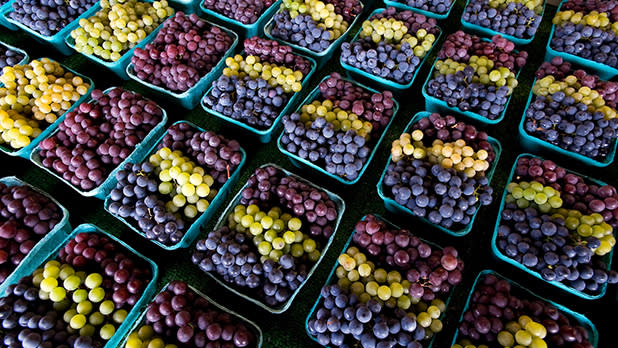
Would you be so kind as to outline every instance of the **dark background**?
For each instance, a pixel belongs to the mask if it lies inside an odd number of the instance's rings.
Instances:
[[[15,175],[47,191],[69,210],[71,226],[87,222],[93,223],[117,236],[156,262],[160,268],[159,288],[173,279],[186,281],[225,306],[249,318],[260,326],[264,334],[264,347],[318,347],[307,335],[304,327],[305,319],[357,220],[367,213],[379,214],[420,236],[443,246],[454,245],[466,263],[463,281],[456,289],[447,311],[443,330],[436,338],[434,347],[449,347],[457,326],[458,320],[475,277],[481,270],[490,268],[526,286],[537,294],[584,314],[596,325],[600,336],[599,347],[615,347],[616,312],[618,304],[615,286],[609,286],[605,296],[598,300],[586,300],[569,294],[493,257],[491,249],[491,238],[498,213],[501,194],[516,157],[526,150],[518,143],[517,130],[533,80],[534,72],[544,59],[544,53],[556,7],[548,5],[545,11],[543,22],[533,42],[524,48],[530,53],[529,61],[522,72],[504,120],[497,125],[480,127],[501,142],[503,149],[492,183],[496,192],[493,204],[480,210],[471,232],[463,237],[450,236],[411,217],[393,215],[385,211],[383,203],[377,195],[376,184],[388,158],[391,142],[397,138],[411,118],[425,107],[421,89],[439,48],[447,35],[461,28],[460,19],[465,2],[458,0],[448,18],[439,22],[443,30],[443,35],[410,89],[396,99],[400,102],[400,109],[362,179],[353,186],[345,186],[306,170],[296,169],[277,149],[275,141],[263,144],[226,125],[219,119],[209,115],[199,106],[190,111],[160,99],[134,81],[123,81],[111,72],[76,53],[66,57],[49,47],[39,43],[23,32],[13,32],[0,27],[0,40],[25,49],[31,58],[50,57],[92,78],[97,88],[103,89],[113,86],[119,86],[151,96],[167,110],[170,124],[178,120],[187,120],[240,141],[248,156],[239,181],[213,219],[204,226],[198,239],[204,237],[237,191],[256,168],[265,163],[275,163],[318,183],[343,197],[347,206],[334,240],[324,259],[285,313],[277,315],[269,313],[257,306],[236,296],[214,282],[189,261],[193,247],[172,252],[165,251],[130,230],[122,223],[104,211],[102,201],[95,198],[85,198],[27,160],[1,155],[0,176]],[[560,165],[615,185],[617,168],[615,163],[606,168],[586,167],[580,163],[552,155]],[[339,49],[327,65],[312,77],[311,88],[301,91],[305,95],[328,73],[342,70],[338,62]],[[367,7],[363,19],[374,9],[385,5],[380,1]],[[347,38],[353,36],[362,22],[360,19]]]

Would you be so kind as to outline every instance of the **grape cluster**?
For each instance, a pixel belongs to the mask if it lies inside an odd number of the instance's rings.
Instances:
[[[23,54],[4,45],[5,44],[0,44],[0,68],[3,68],[7,66],[14,66],[21,62],[25,57]]]
[[[28,146],[32,140],[39,136],[44,129],[55,122],[76,102],[89,91],[91,85],[69,71],[58,63],[47,58],[37,59],[25,65],[6,66],[2,70],[0,81],[4,86],[0,91],[0,144],[4,144],[13,149],[18,149]]]
[[[617,1],[611,1],[603,2],[595,1],[568,0],[562,4],[561,10],[556,13],[552,21],[555,27],[554,33],[549,46],[557,51],[571,54],[592,61],[612,67],[618,68],[618,11],[616,7]]]
[[[542,13],[544,0],[534,0],[530,1],[518,0],[472,0],[467,5],[462,16],[462,20],[486,28],[508,35],[523,39],[528,39],[534,36],[542,20]]]
[[[240,201],[228,215],[224,225],[209,233],[206,239],[198,241],[192,260],[202,271],[217,274],[224,282],[248,292],[271,307],[284,304],[307,278],[311,268],[320,258],[321,250],[332,235],[340,212],[334,201],[325,193],[272,166],[259,168],[249,179],[247,185],[242,192]]]
[[[137,45],[159,26],[166,18],[174,15],[174,10],[168,5],[167,0],[155,1],[151,3],[134,0],[100,0],[101,9],[89,18],[83,18],[79,20],[79,27],[71,31],[70,36],[74,39],[76,51],[90,56],[94,55],[106,61],[114,62],[119,60],[123,54]]]
[[[408,10],[399,12],[393,7],[388,7],[383,12],[374,15],[364,22],[357,40],[351,43],[346,42],[342,44],[341,61],[376,76],[403,84],[409,83],[424,57],[429,53],[440,31],[436,20]]]
[[[427,219],[432,223],[454,230],[460,229],[470,224],[480,205],[489,205],[492,201],[493,190],[485,173],[495,160],[496,155],[485,132],[477,131],[475,127],[458,121],[451,115],[443,117],[435,113],[414,123],[411,133],[405,133],[398,139],[394,141],[391,150],[393,162],[388,164],[384,178],[383,188],[386,195],[413,212],[416,216]],[[426,143],[431,143],[435,146],[427,147]]]
[[[0,284],[2,284],[6,279],[28,254],[40,239],[52,230],[63,219],[63,213],[60,207],[48,197],[36,191],[26,184],[19,184],[11,187],[0,182]]]
[[[284,148],[289,152],[301,158],[306,159],[323,168],[328,172],[351,181],[356,179],[369,158],[370,152],[394,114],[394,100],[391,92],[373,93],[342,78],[340,74],[334,73],[319,84],[319,96],[310,104],[302,106],[300,111],[283,117],[284,132],[280,140]]]
[[[97,89],[92,91],[92,101],[80,104],[75,110],[67,114],[63,122],[59,124],[57,133],[41,142],[39,155],[43,166],[56,173],[72,185],[79,189],[89,191],[101,185],[112,171],[131,154],[136,147],[162,119],[163,111],[156,103],[145,99],[139,94],[124,90],[116,86],[105,93]]]
[[[174,347],[181,345],[200,347],[220,346],[225,347],[255,347],[257,339],[254,334],[247,325],[230,314],[219,309],[191,289],[185,282],[177,281],[172,281],[154,299],[147,307],[144,322],[129,335],[124,348],[159,347]],[[167,316],[175,319],[168,321]]]
[[[187,16],[182,12],[177,12],[169,19],[165,21],[162,27],[152,42],[146,45],[143,49],[136,46],[131,59],[136,76],[141,80],[177,93],[185,92],[195,85],[199,80],[213,69],[231,46],[235,39],[218,27],[210,25],[195,14]]]
[[[98,2],[94,0],[72,0],[68,1],[58,0],[16,0],[12,5],[12,12],[7,13],[9,17],[42,35],[48,37],[53,36],[64,28],[70,23],[76,20],[82,14]]]
[[[407,6],[437,14],[446,14],[451,7],[454,1],[452,0],[394,0],[397,2],[407,5]]]
[[[130,220],[148,239],[157,241],[166,245],[174,245],[180,242],[193,221],[209,208],[210,203],[217,195],[221,187],[237,169],[242,159],[242,154],[239,143],[207,131],[202,133],[183,122],[170,127],[156,151],[145,162],[133,164],[127,163],[124,168],[116,173],[117,185],[110,193],[110,202],[108,208],[111,214]]]
[[[311,68],[309,61],[292,53],[289,46],[276,44],[272,41],[255,37],[245,40],[245,57],[239,54],[226,59],[226,65],[221,76],[212,83],[212,88],[203,100],[204,105],[215,111],[258,129],[270,129],[293,95],[302,90],[302,83]]]
[[[206,8],[247,25],[255,23],[259,18],[275,1],[273,0],[204,0],[202,4]]]
[[[618,283],[618,273],[609,269],[601,257],[611,252],[616,242],[613,232],[615,221],[612,213],[604,214],[605,204],[599,196],[604,193],[612,194],[607,199],[610,204],[615,200],[615,188],[608,186],[587,185],[581,177],[567,172],[550,161],[533,158],[523,157],[518,160],[516,170],[517,177],[507,186],[508,193],[500,219],[496,245],[508,257],[537,273],[545,280],[560,282],[577,291],[594,294],[598,292],[604,283]],[[588,209],[591,204],[595,210]]]
[[[554,57],[551,62],[544,62],[537,72],[537,80],[532,89],[534,96],[525,114],[525,129],[527,133],[567,150],[595,159],[604,159],[612,149],[618,135],[618,120],[616,116],[616,104],[618,89],[618,82],[602,81],[595,75],[589,75],[583,70],[571,70],[571,64],[563,61],[561,57]],[[553,75],[549,71],[561,72]]]
[[[513,43],[498,35],[493,36],[491,41],[482,41],[479,37],[467,34],[462,31],[457,31],[447,37],[445,42],[438,54],[438,59],[435,64],[433,75],[427,84],[427,93],[432,96],[445,101],[449,107],[455,107],[462,111],[471,111],[491,120],[498,119],[505,109],[512,91],[517,85],[516,75],[526,62],[527,55],[525,51],[515,52]]]
[[[441,331],[443,325],[440,318],[445,309],[444,299],[453,287],[462,281],[463,262],[457,256],[457,251],[451,247],[441,249],[433,248],[407,230],[393,228],[372,214],[367,216],[356,224],[351,246],[339,256],[336,271],[336,282],[322,287],[320,302],[308,323],[308,331],[323,346],[347,347],[358,341],[362,347],[421,347],[436,333]]]
[[[357,0],[284,0],[279,11],[273,17],[274,24],[270,32],[275,37],[319,53],[328,49],[333,42],[343,35],[356,17],[362,10],[362,3]]]
[[[543,300],[531,298],[529,294],[525,294],[521,289],[513,285],[508,281],[490,273],[482,276],[473,290],[468,307],[463,315],[463,320],[459,325],[459,333],[458,342],[450,348],[464,348],[490,346],[515,347],[553,347],[592,348],[593,344],[589,340],[588,332],[579,322]]]
[[[79,233],[60,249],[57,259],[48,261],[29,276],[21,278],[18,283],[9,286],[5,297],[0,298],[0,314],[3,330],[3,344],[7,347],[17,347],[102,348],[113,336],[152,279],[152,272],[143,261],[136,258],[111,239],[98,233]]]

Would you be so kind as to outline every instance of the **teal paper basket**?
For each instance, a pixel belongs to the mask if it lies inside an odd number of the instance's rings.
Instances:
[[[20,266],[23,264],[36,263],[36,261],[45,256],[46,251],[62,243],[67,237],[71,231],[71,228],[68,220],[69,216],[69,212],[57,201],[47,193],[38,188],[27,183],[13,176],[0,178],[0,183],[4,184],[10,187],[15,186],[26,186],[38,193],[50,199],[53,203],[59,207],[62,213],[61,220],[55,225],[53,229],[40,239],[30,251],[7,277],[4,282],[0,283],[0,297],[4,294],[8,286],[17,282],[22,276],[20,272]]]
[[[387,6],[392,6],[404,10],[410,10],[414,12],[422,14],[428,17],[434,18],[440,20],[446,19],[449,15],[455,4],[457,0],[451,0],[452,2],[450,6],[447,11],[448,12],[442,13],[437,13],[421,9],[415,7],[409,6],[402,2],[406,0],[395,1],[397,0],[384,0],[384,4]]]
[[[376,153],[377,150],[382,141],[385,136],[397,113],[399,106],[398,102],[393,99],[394,104],[393,109],[393,115],[386,126],[382,131],[382,133],[375,144],[373,144],[373,148],[357,177],[352,180],[348,180],[337,175],[329,173],[323,167],[319,166],[307,159],[302,158],[296,154],[287,151],[281,141],[284,134],[284,132],[282,132],[278,139],[277,144],[279,151],[286,155],[295,166],[302,169],[309,168],[329,178],[333,179],[342,184],[348,185],[352,185],[358,182],[364,173]],[[309,94],[296,111],[299,111],[302,106],[310,103],[320,95],[319,85]],[[345,79],[343,79],[354,84],[373,93],[380,93],[380,92],[356,82]],[[326,75],[320,83],[328,79],[331,75]]]
[[[80,19],[87,18],[95,13],[101,7],[98,1],[73,21],[69,23],[62,29],[52,36],[45,36],[41,34],[22,23],[10,17],[10,15],[13,11],[12,7],[1,17],[18,28],[23,30],[40,42],[50,45],[60,52],[65,55],[69,55],[73,52],[65,42],[65,36],[69,35],[71,31],[77,27]]]
[[[529,38],[520,38],[479,25],[468,22],[464,20],[462,15],[461,19],[461,23],[465,31],[472,33],[489,37],[491,37],[497,34],[500,35],[510,41],[519,46],[526,45],[530,43],[534,40],[535,35]],[[540,14],[542,20],[545,10],[546,5],[546,1],[543,1],[543,5],[542,10]],[[465,13],[467,7],[470,5],[470,0],[467,0],[464,10]],[[540,27],[536,30],[540,29]]]
[[[166,245],[156,240],[149,240],[153,243],[164,249],[169,251],[188,247],[199,234],[202,226],[209,222],[224,201],[231,190],[238,180],[242,168],[246,160],[246,152],[241,147],[242,156],[242,160],[238,167],[231,174],[229,178],[224,185],[220,188],[215,197],[210,203],[209,207],[193,222],[179,242],[173,245]],[[109,210],[109,206],[112,202],[110,196],[106,196],[104,204],[104,209],[113,216],[121,221],[135,232],[145,237],[144,232],[141,231],[133,220],[126,219],[118,215],[112,214]],[[140,154],[132,159],[129,163],[141,163],[148,159],[150,155],[154,153],[168,131],[161,135],[148,151],[140,151]],[[203,129],[187,121],[179,121],[173,124],[186,123],[198,130],[203,132]]]
[[[14,0],[8,0],[4,5],[0,6],[0,25],[4,26],[6,28],[14,31],[18,30],[18,27],[13,24],[6,19],[5,14],[10,11],[12,10],[12,3],[16,1]]]
[[[476,278],[468,297],[466,303],[459,320],[459,323],[463,322],[464,313],[469,309],[474,291],[484,278],[489,275],[493,275],[499,278],[506,280],[511,286],[511,290],[526,296],[526,299],[533,300],[539,300],[543,302],[548,303],[567,316],[571,324],[576,324],[585,328],[588,333],[588,339],[592,346],[596,348],[598,344],[599,334],[594,324],[587,318],[584,315],[569,309],[566,307],[544,298],[536,294],[530,290],[492,270],[482,270]],[[458,343],[459,330],[457,327],[451,346]]]
[[[319,344],[317,338],[312,335],[309,330],[309,321],[314,317],[322,298],[320,294],[318,298],[315,302],[305,320],[305,330],[309,337],[315,342]],[[336,283],[336,270],[338,266],[338,262],[336,261],[326,281],[325,285],[331,285]],[[345,252],[353,241],[353,237],[356,232],[355,229],[348,239],[341,252],[341,253]],[[400,229],[400,227],[396,225],[376,214],[374,214],[378,219],[385,222],[390,228]],[[454,293],[456,286],[453,286],[447,296],[446,300],[444,300],[445,305],[448,309],[448,305]],[[431,242],[421,238],[422,241],[434,248],[442,249],[441,247]],[[436,335],[434,335],[430,341],[428,346],[422,346],[425,348],[432,348]],[[439,319],[443,321],[445,318],[446,312],[442,312]],[[365,214],[362,219],[363,220],[367,219]],[[374,257],[372,256],[367,253],[367,257]]]
[[[126,80],[130,79],[126,71],[131,59],[133,52],[136,47],[143,48],[146,44],[148,42],[152,41],[162,27],[164,22],[164,20],[154,31],[149,34],[134,47],[123,53],[120,59],[114,62],[105,60],[100,57],[94,55],[89,55],[79,52],[77,52],[92,61],[111,70],[122,79]],[[70,31],[63,38],[67,47],[76,52],[75,40],[70,36]],[[152,3],[155,0],[140,0],[140,1]],[[100,6],[97,5],[96,11],[101,10]],[[91,14],[95,16],[95,13]],[[78,28],[76,27],[72,29]]]
[[[600,285],[598,293],[592,294],[588,292],[584,292],[578,291],[561,282],[555,281],[548,281],[542,278],[541,274],[535,270],[527,267],[504,254],[497,246],[497,241],[502,213],[506,203],[507,190],[505,189],[503,193],[497,220],[495,226],[491,244],[493,253],[498,259],[508,263],[528,273],[541,280],[559,288],[571,294],[585,299],[592,300],[599,299],[605,295],[607,288],[607,283]],[[512,182],[515,177],[515,172],[517,164],[520,158],[524,157],[537,158],[542,158],[531,154],[523,153],[518,156],[513,166],[506,185]],[[567,173],[572,173],[577,175],[592,183],[599,185],[607,185],[604,182],[585,176],[573,171],[567,170]],[[611,269],[612,259],[614,251],[612,248],[612,251],[602,257],[602,261],[607,265],[607,270]],[[614,236],[616,236],[616,229],[613,230]]]
[[[126,67],[125,74],[131,79],[143,85],[152,90],[155,94],[173,102],[178,103],[187,109],[193,109],[199,102],[204,92],[217,76],[221,74],[225,65],[225,59],[233,54],[235,48],[238,43],[238,37],[235,32],[208,21],[200,19],[208,25],[218,27],[234,40],[232,44],[222,57],[218,63],[192,87],[188,90],[182,93],[170,91],[162,86],[157,86],[149,82],[139,79],[135,73],[133,63],[129,63]],[[155,36],[150,36],[145,39],[144,46],[154,41]],[[172,19],[170,16],[166,21]],[[130,57],[128,61],[130,62]]]
[[[61,64],[60,64],[65,71],[69,71],[75,75],[81,77],[83,81],[89,83],[90,86],[86,94],[80,97],[80,99],[73,103],[69,109],[57,118],[55,122],[49,125],[44,129],[42,131],[40,135],[30,141],[28,145],[20,149],[14,149],[5,144],[0,144],[0,151],[8,155],[29,159],[32,153],[41,141],[49,136],[53,132],[55,132],[57,128],[64,120],[67,114],[75,109],[80,104],[89,98],[90,94],[94,88],[94,84],[93,80]]]
[[[308,74],[304,76],[301,84],[302,88],[301,92],[294,93],[273,123],[268,129],[258,129],[248,124],[225,115],[206,106],[202,99],[201,105],[206,112],[222,119],[241,129],[245,132],[256,136],[261,143],[268,143],[272,138],[273,134],[277,132],[280,128],[281,123],[281,119],[291,108],[295,106],[304,90],[308,88],[310,79],[316,70],[316,63],[314,59],[310,57],[298,54],[296,55],[308,60],[311,64],[311,68]],[[212,85],[206,92],[205,96],[210,94],[212,89]],[[240,54],[244,56],[244,52]],[[220,72],[217,76],[221,76]]]
[[[435,68],[435,61],[422,89],[422,93],[425,99],[425,105],[427,110],[432,112],[451,113],[464,116],[483,124],[488,124],[492,125],[497,124],[504,119],[514,92],[509,95],[504,109],[498,118],[492,120],[486,117],[481,116],[481,115],[471,111],[463,111],[456,107],[452,107],[448,106],[447,102],[438,98],[428,94],[427,89],[429,82],[433,79],[433,75]],[[516,79],[517,79],[523,69],[519,69],[516,74]],[[491,41],[488,39],[481,39],[485,41]]]
[[[45,249],[41,251],[45,256],[38,258],[37,262],[30,262],[20,267],[18,277],[14,278],[13,285],[21,278],[25,276],[29,276],[38,268],[46,262],[56,258],[61,248],[65,245],[79,233],[94,233],[102,235],[113,240],[129,252],[145,262],[150,266],[152,273],[152,279],[146,287],[142,295],[136,303],[131,309],[124,321],[118,328],[110,340],[108,340],[104,348],[118,348],[121,341],[140,313],[155,293],[158,274],[158,266],[151,260],[135,250],[131,247],[116,237],[92,224],[81,224],[75,228],[71,234],[59,244],[54,245],[48,244]]]
[[[204,6],[204,0],[192,0],[195,2],[199,1],[199,9],[210,19],[212,19],[233,30],[243,37],[248,38],[254,36],[261,36],[264,32],[264,25],[274,14],[278,9],[282,2],[282,0],[278,0],[275,2],[261,14],[257,21],[251,24],[244,24],[234,19],[225,16],[213,10],[209,9]]]
[[[204,294],[188,283],[188,288],[198,296],[203,298],[208,301],[208,304],[215,307],[211,309],[217,309],[221,312],[227,313],[236,318],[246,326],[254,335],[256,339],[256,343],[255,348],[261,348],[263,343],[263,334],[259,326],[252,321],[251,321],[240,314],[228,309],[224,306],[213,300],[208,296]],[[136,331],[144,324],[146,319],[147,305],[135,321],[129,331],[126,331],[126,334],[119,347],[124,348],[131,334]],[[169,282],[160,289],[159,293],[161,293],[167,289]],[[156,298],[158,294],[153,297]]]
[[[320,191],[327,193],[330,199],[334,201],[337,207],[338,213],[333,232],[325,246],[321,249],[321,254],[317,262],[313,265],[308,273],[306,278],[285,303],[275,307],[270,306],[246,292],[241,288],[237,288],[232,284],[226,282],[217,274],[213,272],[204,272],[222,286],[236,295],[256,305],[273,314],[280,314],[286,311],[291,306],[292,302],[302,288],[309,280],[326,254],[332,242],[336,235],[345,207],[345,203],[341,197],[319,186],[296,175],[274,164],[265,164],[260,167],[272,166],[284,172],[287,176],[291,176],[304,183]],[[232,200],[226,209],[213,229],[214,230],[221,228],[226,224],[228,216],[234,212],[234,208],[240,201],[242,197],[242,191],[247,187],[246,183]]]
[[[131,162],[142,155],[144,151],[150,148],[154,142],[163,132],[167,119],[167,115],[164,109],[159,106],[162,112],[162,119],[146,136],[134,149],[130,155],[111,171],[103,183],[99,186],[87,191],[85,191],[75,186],[54,171],[46,167],[42,163],[42,159],[40,155],[40,144],[35,148],[30,155],[30,159],[33,163],[58,179],[76,191],[83,196],[90,197],[95,197],[104,200],[107,195],[116,186],[116,180],[115,176],[117,171],[123,167],[125,163]],[[49,134],[46,138],[53,136],[58,132],[57,126],[53,133]],[[102,93],[106,94],[115,87],[111,87]]]
[[[24,57],[18,64],[18,65],[22,65],[27,63],[29,60],[29,56],[26,51],[22,49],[8,44],[4,42],[0,41],[0,45],[4,46],[5,48],[19,53],[23,55]]]
[[[552,27],[546,48],[545,59],[546,61],[550,61],[554,57],[560,57],[567,61],[581,66],[597,74],[602,80],[609,80],[618,75],[618,68],[574,55],[569,53],[558,51],[552,48],[551,44],[554,34],[556,25],[552,25]],[[559,12],[563,3],[564,3],[568,0],[563,0],[557,10]]]
[[[273,36],[271,31],[275,23],[274,14],[266,24],[264,28],[264,34],[268,39],[275,40],[291,47],[298,52],[302,53],[313,58],[318,63],[318,69],[321,69],[326,63],[332,57],[336,50],[346,38],[361,16],[363,16],[364,6],[362,0],[360,3],[363,8],[359,14],[354,19],[345,32],[338,38],[330,44],[328,48],[320,52],[316,52],[309,49]]]
[[[453,236],[459,237],[468,234],[471,230],[477,215],[480,210],[481,206],[478,206],[476,211],[472,217],[471,222],[459,230],[452,230],[437,224],[432,223],[426,218],[416,216],[413,211],[397,202],[390,196],[384,192],[384,181],[388,167],[391,162],[392,155],[389,155],[385,168],[378,182],[377,187],[378,194],[384,202],[386,209],[390,212],[397,214],[413,216],[434,227]],[[497,166],[502,150],[500,142],[496,139],[492,137],[488,137],[488,141],[491,145],[494,151],[496,156],[489,170],[486,174],[490,184],[495,170]],[[409,132],[412,128],[413,125],[423,118],[429,117],[431,113],[427,112],[419,112],[411,120],[404,130],[404,132]]]
[[[442,29],[437,26],[439,32],[430,50],[426,52],[425,56],[421,60],[419,64],[414,71],[412,79],[407,83],[404,84],[393,81],[389,79],[378,76],[344,62],[340,57],[340,63],[350,76],[357,79],[361,78],[363,82],[369,82],[370,84],[374,84],[381,89],[390,90],[397,92],[401,92],[410,88],[414,82],[419,72],[424,65],[427,59],[435,47],[442,34]],[[379,8],[370,14],[369,19],[385,10],[384,8]],[[360,29],[351,41],[351,42],[355,42],[359,39]]]
[[[569,159],[580,161],[589,166],[602,167],[608,167],[614,160],[618,143],[618,139],[614,139],[610,146],[610,150],[605,158],[600,160],[594,159],[578,153],[570,151],[546,141],[528,133],[525,128],[526,118],[526,114],[535,94],[531,90],[522,118],[519,124],[519,128],[520,142],[524,148],[533,152],[537,152],[539,150],[546,150],[551,153],[555,153]],[[532,85],[533,87],[537,79],[535,79]]]

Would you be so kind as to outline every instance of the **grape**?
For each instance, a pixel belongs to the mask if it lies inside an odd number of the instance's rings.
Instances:
[[[214,11],[234,20],[238,21],[246,25],[255,23],[260,17],[275,1],[269,0],[254,0],[250,1],[230,0],[221,1],[219,0],[205,0],[201,3],[208,9]]]
[[[16,50],[10,48],[4,44],[0,44],[0,68],[3,68],[7,66],[14,66],[21,62],[25,57],[23,54]]]
[[[64,2],[66,1],[49,1],[39,0],[33,1],[17,0],[12,5],[12,12],[7,13],[9,17],[42,35],[46,37],[50,37],[55,35],[69,24],[74,21],[82,14],[97,3],[91,0]]]
[[[398,2],[414,8],[439,14],[446,14],[450,9],[454,1],[452,0],[395,0]]]
[[[516,0],[474,0],[469,2],[464,11],[462,18],[464,21],[508,35],[523,39],[528,39],[533,38],[541,22],[542,18],[541,14],[544,8],[543,1],[539,0],[530,1]]]

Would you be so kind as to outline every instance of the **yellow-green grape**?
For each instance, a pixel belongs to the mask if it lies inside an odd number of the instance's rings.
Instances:
[[[363,136],[367,141],[373,128],[371,122],[360,120],[357,114],[335,107],[331,100],[326,100],[322,101],[316,100],[310,104],[304,105],[301,108],[300,120],[308,127],[310,127],[313,121],[320,117],[333,124],[335,131],[341,130],[346,131],[351,129],[355,131],[357,135]]]
[[[518,83],[514,72],[505,67],[494,69],[494,64],[492,60],[484,56],[471,56],[467,64],[462,62],[455,61],[449,58],[445,60],[438,60],[436,63],[434,76],[454,74],[459,71],[463,71],[468,66],[474,67],[474,74],[469,82],[480,83],[487,85],[493,85],[497,87],[506,86],[508,89],[507,95],[511,94]]]
[[[403,133],[398,140],[393,141],[391,149],[392,159],[393,162],[396,162],[400,160],[405,157],[408,157],[416,159],[423,159],[426,157],[428,150],[422,143],[423,134],[421,130],[416,130],[411,133]]]
[[[34,60],[25,65],[17,65],[4,67],[0,76],[0,82],[4,85],[0,90],[0,144],[6,144],[14,149],[19,149],[29,145],[32,139],[36,138],[48,125],[53,123],[73,105],[79,99],[88,92],[90,85],[81,78],[65,70],[58,63],[46,58]]]
[[[288,11],[292,19],[301,14],[307,14],[311,16],[313,20],[317,22],[317,26],[324,29],[328,29],[331,33],[331,40],[335,40],[341,36],[348,28],[348,23],[344,21],[342,15],[336,14],[334,4],[327,3],[317,0],[286,0],[281,3],[280,9]]]
[[[552,21],[556,26],[566,22],[570,22],[576,25],[580,24],[602,29],[604,31],[612,30],[616,34],[618,34],[617,28],[605,12],[591,11],[589,13],[585,14],[581,12],[576,12],[572,10],[565,11],[561,11],[557,12]]]
[[[168,4],[167,0],[155,1],[151,3],[134,0],[112,0],[101,2],[102,9],[89,18],[83,18],[79,20],[79,28],[72,30],[70,34],[74,41],[74,49],[86,55],[95,55],[106,61],[118,61],[124,53],[137,45],[152,32],[168,17],[174,14],[174,10]]]
[[[480,173],[484,175],[485,171],[489,169],[489,163],[487,160],[488,155],[487,151],[482,149],[475,152],[470,146],[467,146],[464,140],[460,139],[452,143],[443,143],[440,139],[433,140],[432,146],[426,149],[428,159],[430,163],[436,164],[440,164],[445,168],[453,168],[458,171],[463,172],[469,177],[473,177]]]
[[[248,76],[254,79],[261,78],[266,81],[273,87],[281,86],[285,93],[295,93],[301,91],[302,87],[301,82],[304,76],[301,71],[295,71],[287,67],[260,61],[259,57],[250,55],[244,58],[239,54],[232,57],[228,57],[225,62],[226,66],[223,71],[224,76],[236,76],[243,77]]]
[[[554,209],[558,209],[562,207],[562,200],[560,196],[560,192],[549,186],[545,186],[538,182],[534,181],[532,182],[512,182],[507,185],[507,191],[508,193],[506,199],[509,202],[515,202],[519,208],[525,209],[531,205],[538,208],[542,213],[548,213]]]

